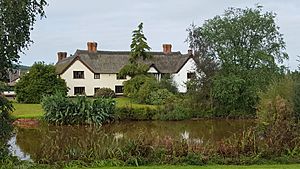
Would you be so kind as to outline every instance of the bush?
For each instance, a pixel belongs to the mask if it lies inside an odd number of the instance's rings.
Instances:
[[[252,87],[247,84],[247,81],[235,75],[231,75],[227,76],[216,76],[213,82],[213,87],[212,91],[215,104],[216,113],[214,114],[217,116],[226,117],[235,116],[233,117],[250,116],[255,116],[256,106],[258,99],[256,92]]]
[[[177,85],[176,84],[173,80],[172,76],[171,76],[167,74],[163,76],[159,82],[159,88],[162,89],[166,89],[172,93],[174,94],[178,93]]]
[[[42,102],[42,106],[45,111],[44,118],[47,122],[55,124],[93,124],[100,125],[111,120],[114,114],[115,110],[115,101],[112,99],[98,98],[94,100],[89,100],[84,96],[77,96],[74,102],[60,94],[55,94],[55,95],[44,97]]]
[[[176,99],[174,98],[175,96],[170,92],[166,89],[158,89],[158,90],[150,92],[149,97],[146,101],[147,104],[155,105],[159,105],[166,104],[168,100],[169,101]]]
[[[115,93],[112,89],[108,88],[101,88],[97,90],[94,96],[95,97],[110,98],[114,98],[116,97]]]
[[[32,67],[30,68],[28,73],[27,73],[23,76],[21,78],[16,84],[15,88],[17,101],[23,103],[40,103],[44,95],[51,95],[57,92],[63,93],[65,96],[67,93],[68,89],[64,80],[62,79],[56,74],[54,65],[47,65],[42,62],[36,62],[38,63],[34,63]]]
[[[146,120],[153,120],[155,119],[155,115],[158,114],[159,110],[155,109],[152,109],[148,107],[135,108],[133,107],[119,107],[121,108],[117,108],[116,113],[116,117],[120,120],[135,120],[139,121]]]
[[[158,89],[158,85],[157,81],[154,77],[145,75],[139,75],[125,82],[124,83],[124,94],[129,97],[133,99],[135,101],[139,103],[145,103],[147,98],[149,97],[149,94],[150,92]]]
[[[161,107],[161,111],[157,114],[156,119],[163,120],[183,120],[192,118],[192,114],[189,108],[185,107],[186,106],[182,104],[183,100],[181,99],[175,99],[171,100]]]
[[[264,142],[264,151],[267,156],[277,155],[277,156],[292,150],[299,149],[300,133],[299,123],[296,119],[297,115],[294,108],[295,94],[295,81],[289,77],[287,77],[275,82],[273,82],[265,92],[260,94],[261,99],[258,108],[259,108],[257,113],[258,121],[258,129],[259,135],[263,138]]]

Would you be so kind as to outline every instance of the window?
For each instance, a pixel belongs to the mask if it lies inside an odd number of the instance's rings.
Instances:
[[[187,79],[191,79],[196,77],[195,74],[195,72],[190,72],[188,73],[187,74]]]
[[[94,88],[94,94],[96,94],[96,92],[101,88],[98,87],[96,88]]]
[[[171,74],[169,73],[162,73],[161,76],[162,78],[169,79],[171,78]]]
[[[115,86],[115,93],[123,93],[123,86]]]
[[[84,79],[84,71],[73,71],[73,78],[76,79]]]
[[[85,87],[74,87],[74,95],[84,95],[85,93]]]
[[[94,79],[100,79],[100,73],[94,73]]]
[[[119,76],[119,74],[117,74],[117,80],[122,80],[126,79],[126,76]]]

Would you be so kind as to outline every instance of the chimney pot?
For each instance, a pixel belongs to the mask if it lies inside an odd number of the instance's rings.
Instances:
[[[97,52],[97,43],[95,42],[87,42],[88,53],[89,52]]]
[[[161,45],[163,46],[163,53],[166,54],[170,54],[172,52],[171,47],[172,49],[172,45],[170,44],[165,44]]]
[[[57,53],[58,61],[60,61],[67,57],[67,52],[59,52]]]

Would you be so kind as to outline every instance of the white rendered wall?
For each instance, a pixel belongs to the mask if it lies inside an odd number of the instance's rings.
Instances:
[[[94,94],[94,88],[104,88],[102,87],[110,88],[115,91],[115,86],[118,85],[122,86],[124,81],[126,81],[126,79],[119,80],[116,78],[118,74],[100,74],[100,79],[94,79],[94,73],[89,70],[81,61],[77,60],[62,74],[61,73],[61,78],[65,80],[67,84],[68,88],[69,86],[68,96],[74,96],[74,87],[85,87],[85,92],[87,96],[93,96]],[[73,71],[84,71],[84,79],[73,79]],[[129,77],[126,78],[129,79]]]
[[[187,78],[187,73],[192,72],[196,72],[196,66],[195,62],[191,57],[178,73],[174,74],[173,75],[173,79],[177,86],[178,90],[180,93],[184,93],[188,91],[187,90],[186,83],[188,79]]]

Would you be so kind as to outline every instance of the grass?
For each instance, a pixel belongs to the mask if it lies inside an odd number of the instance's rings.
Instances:
[[[44,112],[44,111],[42,108],[41,104],[26,104],[18,103],[14,102],[13,105],[15,109],[13,113],[11,114],[13,118],[17,119],[20,118],[40,118],[43,116]],[[131,107],[136,108],[147,107],[155,109],[157,107],[152,105],[139,104],[133,103],[131,99],[124,97],[120,97],[122,98],[117,98],[115,99],[117,103],[117,107]]]
[[[246,166],[228,165],[217,165],[199,166],[152,166],[134,167],[110,167],[92,168],[87,168],[90,169],[102,169],[106,168],[111,169],[298,169],[300,168],[300,164],[293,164],[289,165],[254,165]],[[67,168],[70,169],[72,168]]]
[[[13,103],[13,105],[15,109],[13,113],[12,112],[12,117],[15,118],[41,118],[43,116],[44,112],[44,110],[42,108],[41,104],[29,104]]]

